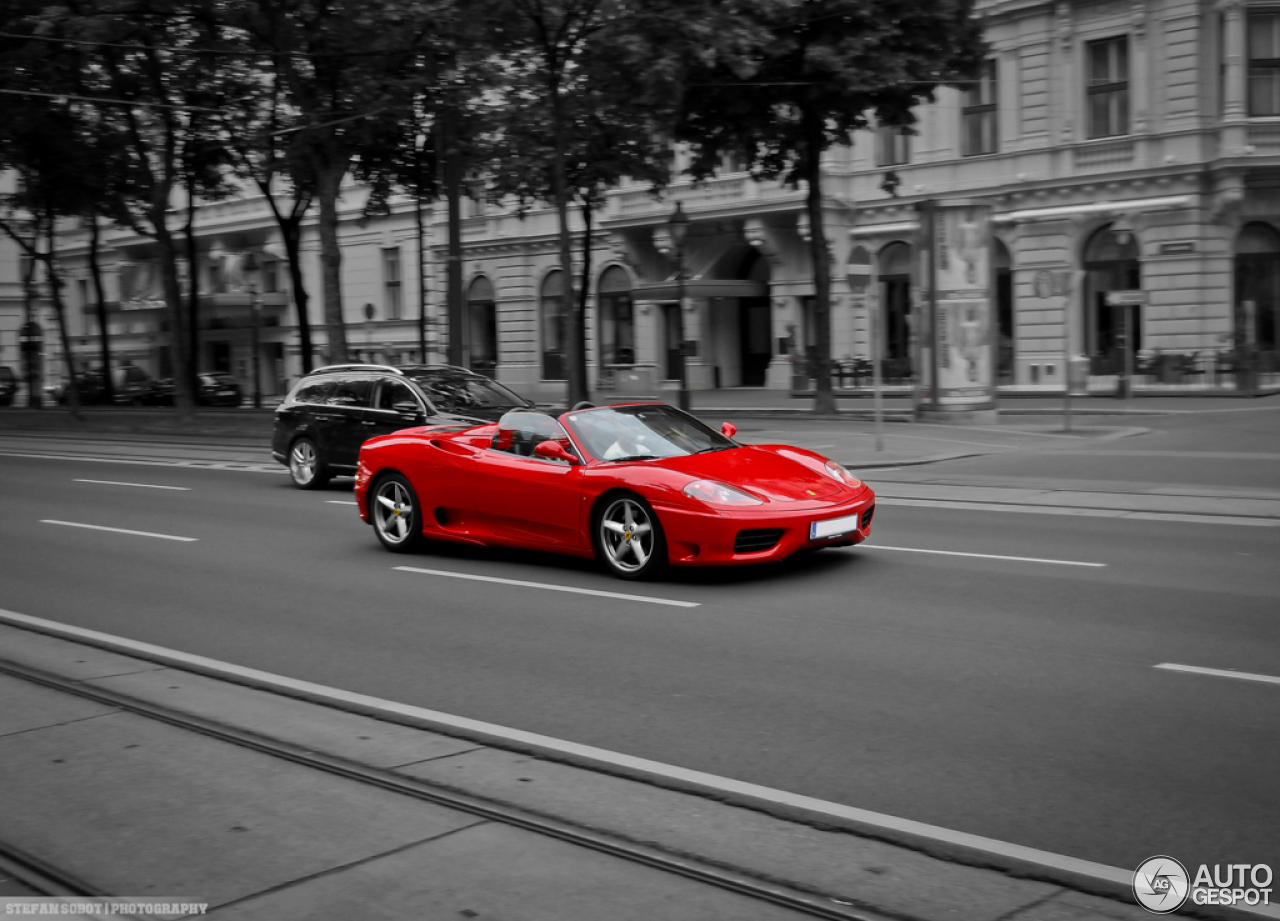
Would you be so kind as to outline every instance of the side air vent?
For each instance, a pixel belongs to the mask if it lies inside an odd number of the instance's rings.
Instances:
[[[860,521],[860,529],[865,530],[870,524],[874,514],[875,506],[873,505],[865,509],[862,513]]]
[[[772,549],[779,541],[784,533],[782,529],[747,529],[739,532],[735,538],[734,552],[738,554],[763,552]]]

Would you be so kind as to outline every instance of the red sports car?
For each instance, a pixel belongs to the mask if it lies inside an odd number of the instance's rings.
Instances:
[[[737,430],[727,422],[719,433],[673,406],[650,402],[575,409],[556,416],[529,410],[509,411],[496,425],[415,427],[367,440],[360,451],[355,490],[361,516],[389,551],[410,551],[425,538],[477,544],[528,547],[599,559],[621,579],[648,577],[666,565],[725,565],[779,560],[801,549],[853,545],[867,538],[874,509],[874,492],[840,465],[812,451],[780,445],[743,445],[731,439]]]

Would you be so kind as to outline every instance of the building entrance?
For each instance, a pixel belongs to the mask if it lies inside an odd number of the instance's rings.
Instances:
[[[769,365],[772,359],[770,301],[768,297],[748,297],[739,299],[739,309],[742,385],[756,387],[765,385]]]

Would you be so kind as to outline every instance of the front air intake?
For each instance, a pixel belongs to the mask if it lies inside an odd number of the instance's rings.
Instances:
[[[772,549],[779,541],[784,533],[783,529],[749,529],[738,532],[734,545],[734,552],[738,554],[763,552]]]

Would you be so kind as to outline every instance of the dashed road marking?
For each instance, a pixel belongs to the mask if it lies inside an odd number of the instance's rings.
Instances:
[[[151,484],[101,480],[76,478],[72,481],[83,483],[105,485],[137,487],[177,491],[191,491],[191,488],[185,487]]]
[[[1096,568],[1105,568],[1108,564],[1095,562],[1077,561],[979,553],[890,546],[875,544],[861,544],[863,549],[897,551],[1007,561],[1031,563],[1063,565]]]
[[[198,538],[169,535],[164,534],[81,523],[58,520],[40,520],[41,523],[131,535],[183,542],[196,542]]]
[[[396,570],[406,572],[509,585],[513,586],[571,593],[679,607],[691,608],[700,606],[700,603],[648,596],[589,589],[568,586],[447,571],[404,566],[396,566]]]

